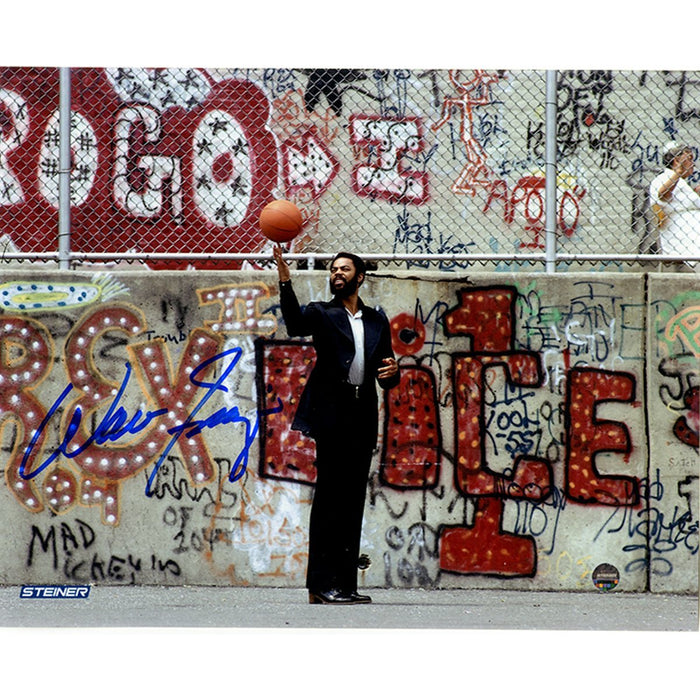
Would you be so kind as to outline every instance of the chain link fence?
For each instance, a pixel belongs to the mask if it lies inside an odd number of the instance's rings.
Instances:
[[[691,169],[700,143],[700,73],[683,71],[577,71],[314,69],[74,68],[63,81],[58,68],[0,68],[0,248],[5,262],[40,260],[74,266],[93,261],[136,260],[154,267],[214,267],[223,263],[264,265],[272,250],[258,229],[259,212],[273,198],[292,199],[303,212],[305,227],[289,249],[304,264],[320,262],[345,248],[400,268],[527,270],[629,270],[651,265],[671,270],[700,258],[698,174]],[[69,165],[61,169],[60,100],[71,100]],[[547,110],[548,86],[554,89],[555,110]],[[70,205],[61,193],[61,178],[70,185]]]

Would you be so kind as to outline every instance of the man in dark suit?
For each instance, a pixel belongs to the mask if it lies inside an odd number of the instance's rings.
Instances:
[[[378,419],[376,381],[385,390],[399,383],[398,365],[394,358],[388,321],[383,312],[366,306],[359,297],[359,288],[365,279],[366,269],[362,259],[350,253],[339,253],[331,263],[329,283],[333,299],[327,302],[311,302],[302,309],[292,287],[289,268],[283,259],[281,248],[276,245],[274,253],[279,275],[281,310],[290,336],[311,336],[316,353],[316,362],[301,397],[292,426],[315,439],[317,476],[309,524],[309,554],[306,583],[311,603],[341,604],[370,603],[371,597],[357,593],[357,572],[365,494],[372,454],[377,443]]]

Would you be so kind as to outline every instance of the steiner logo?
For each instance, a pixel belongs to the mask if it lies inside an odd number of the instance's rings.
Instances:
[[[52,598],[69,598],[88,599],[91,587],[87,585],[73,586],[75,585],[66,585],[44,586],[25,585],[21,587],[20,598],[39,598],[43,599]]]

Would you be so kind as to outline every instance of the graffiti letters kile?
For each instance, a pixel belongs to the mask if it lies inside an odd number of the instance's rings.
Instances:
[[[462,496],[475,499],[475,513],[472,525],[443,526],[439,533],[440,569],[461,574],[481,574],[499,576],[535,576],[538,567],[534,537],[504,533],[502,526],[504,503],[509,499],[537,502],[547,498],[554,484],[550,461],[526,455],[517,456],[510,477],[491,470],[487,463],[485,433],[485,371],[502,367],[509,385],[519,387],[540,387],[544,379],[540,354],[515,350],[515,303],[518,291],[512,287],[465,288],[458,293],[458,304],[443,316],[446,336],[471,340],[471,351],[452,354],[452,387],[454,398],[454,486]],[[597,453],[615,451],[627,457],[632,449],[626,425],[596,418],[596,408],[605,401],[633,402],[635,379],[628,373],[576,368],[568,371],[566,474],[564,488],[569,499],[583,504],[615,506],[639,504],[638,479],[625,476],[602,476],[594,466]],[[398,489],[429,489],[437,486],[442,457],[442,445],[434,377],[427,368],[401,364],[401,386],[387,393],[380,479],[386,487]],[[284,392],[286,407],[295,404],[313,358],[297,344],[275,343],[265,354],[264,374],[269,404]],[[273,429],[266,433],[265,453],[281,460],[286,445],[294,445],[295,454],[313,455],[313,445],[299,437],[296,443],[287,427],[292,414],[287,412],[274,417]],[[424,332],[409,314],[400,314],[392,320],[392,335],[400,340],[395,349],[409,355],[425,342]],[[287,470],[275,472],[278,478],[309,482],[310,472],[298,472],[293,459]],[[299,362],[289,362],[282,373],[278,371],[280,361],[299,354]]]

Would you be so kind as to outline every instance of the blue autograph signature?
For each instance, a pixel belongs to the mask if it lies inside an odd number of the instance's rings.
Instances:
[[[171,438],[149,474],[146,489],[146,496],[152,495],[151,488],[161,465],[182,434],[189,438],[201,433],[203,429],[227,424],[242,423],[245,427],[245,443],[233,464],[229,474],[230,483],[238,480],[246,473],[250,448],[257,435],[260,417],[281,412],[283,407],[279,398],[276,406],[259,411],[253,426],[247,416],[241,415],[237,406],[222,408],[204,418],[196,418],[200,411],[217,392],[228,392],[225,382],[243,354],[241,348],[236,347],[213,356],[196,367],[190,374],[192,384],[207,390],[185,422],[167,429]],[[93,444],[100,445],[118,440],[126,435],[134,435],[146,429],[155,419],[169,412],[167,408],[144,412],[139,408],[131,417],[120,403],[128,385],[132,371],[130,363],[125,362],[126,372],[120,387],[105,414],[89,437],[80,445],[73,450],[69,450],[69,444],[80,428],[83,414],[79,406],[74,409],[60,445],[35,469],[27,474],[27,465],[39,439],[54,415],[73,389],[73,384],[69,383],[56,400],[34,433],[24,453],[19,472],[21,477],[28,480],[40,474],[61,456],[72,460]],[[209,366],[221,359],[230,356],[230,360],[219,377],[212,383],[199,377]]]

